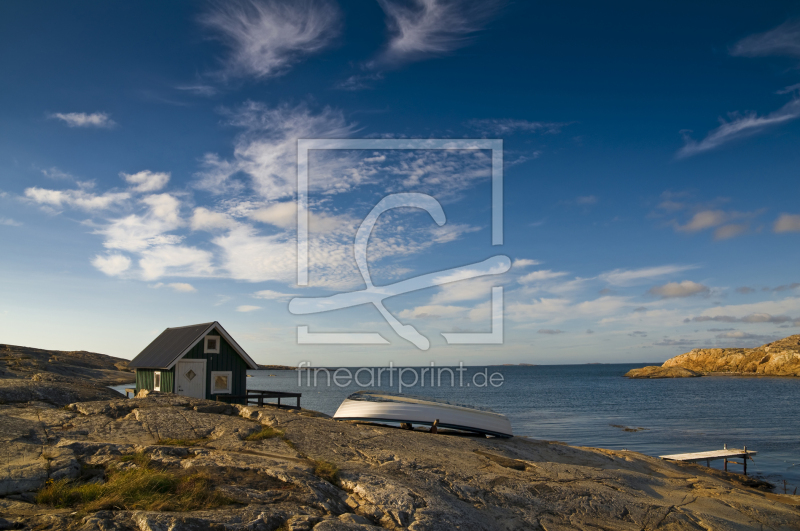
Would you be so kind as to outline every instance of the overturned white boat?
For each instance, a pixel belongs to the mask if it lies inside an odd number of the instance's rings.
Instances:
[[[433,426],[438,419],[438,427],[447,428],[484,434],[500,437],[513,437],[510,421],[505,416],[484,408],[479,408],[452,403],[442,400],[374,391],[360,391],[349,396],[343,401],[334,415],[334,419],[393,422]]]

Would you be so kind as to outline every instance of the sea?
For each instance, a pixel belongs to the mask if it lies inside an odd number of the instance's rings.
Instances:
[[[666,379],[629,379],[622,376],[629,370],[649,364],[606,364],[470,367],[452,377],[444,371],[441,383],[430,381],[430,371],[420,380],[421,367],[405,373],[403,389],[399,389],[396,372],[391,386],[386,372],[371,381],[369,372],[361,371],[358,383],[347,378],[347,374],[355,375],[357,368],[342,369],[337,384],[323,372],[318,373],[316,383],[307,379],[308,373],[291,370],[269,370],[249,371],[248,388],[302,393],[301,407],[333,415],[341,402],[351,393],[369,389],[442,399],[457,403],[488,408],[509,417],[515,435],[537,439],[561,441],[571,445],[634,451],[653,456],[743,447],[759,452],[748,464],[747,473],[775,484],[775,492],[794,493],[800,483],[800,378],[720,376]],[[729,471],[741,472],[741,465],[729,463]],[[502,381],[496,375],[489,385],[485,377],[496,373],[502,375]],[[722,461],[711,461],[712,468],[722,468]],[[412,386],[415,374],[419,380]]]

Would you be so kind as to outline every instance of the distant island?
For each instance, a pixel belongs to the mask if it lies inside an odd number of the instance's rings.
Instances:
[[[722,374],[756,376],[781,376],[796,377],[800,376],[800,334],[798,334],[751,349],[739,348],[724,348],[696,349],[669,359],[660,366],[649,366],[632,370],[624,375],[630,378],[659,378],[696,377],[706,375]]]
[[[258,370],[297,370],[297,367],[283,365],[267,364],[269,365],[258,364]]]

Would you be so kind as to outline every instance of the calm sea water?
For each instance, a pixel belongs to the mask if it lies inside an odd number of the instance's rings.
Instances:
[[[702,451],[746,446],[759,453],[748,465],[748,474],[760,476],[775,484],[783,491],[783,480],[788,481],[790,494],[800,482],[800,378],[709,377],[676,379],[630,380],[621,376],[629,370],[646,364],[604,364],[518,367],[490,367],[489,372],[501,372],[505,378],[502,387],[466,387],[476,369],[465,374],[464,387],[449,387],[449,377],[444,377],[442,387],[416,386],[403,389],[404,393],[441,398],[461,403],[488,407],[510,418],[515,434],[585,446],[632,450],[653,456],[676,453]],[[302,407],[332,415],[348,394],[364,389],[354,383],[347,387],[327,386],[324,374],[320,374],[317,386],[308,386],[305,377],[299,385],[297,371],[249,371],[248,388],[303,393]],[[397,381],[391,390],[384,372],[383,390],[397,391]],[[645,429],[628,433],[613,425]],[[729,471],[741,471],[741,466],[730,464]],[[711,465],[720,469],[723,463],[717,460]],[[363,373],[360,381],[365,382],[369,376]]]

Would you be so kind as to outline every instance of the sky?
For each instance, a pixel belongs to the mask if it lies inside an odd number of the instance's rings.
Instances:
[[[800,5],[790,2],[555,3],[451,0],[156,2],[12,1],[0,5],[0,343],[63,350],[88,350],[131,359],[165,328],[218,320],[258,363],[358,366],[532,363],[536,364],[658,362],[696,347],[751,347],[800,332],[800,174]],[[307,315],[292,314],[289,301],[364,290],[366,284],[355,258],[354,237],[370,211],[387,195],[424,194],[443,209],[443,220],[419,208],[392,208],[378,217],[365,252],[371,280],[379,288],[432,273],[433,286],[384,298],[385,314],[430,340],[427,350],[400,335],[372,303]],[[502,140],[503,243],[492,245],[492,153],[491,149],[315,149],[308,152],[308,284],[298,284],[297,247],[298,139]],[[385,344],[300,344],[298,326],[313,333],[379,333]],[[502,324],[503,343],[448,345],[442,333],[487,332]],[[502,316],[492,315],[492,287],[503,287]],[[452,268],[483,276],[459,281]],[[495,257],[511,267],[476,266]]]

